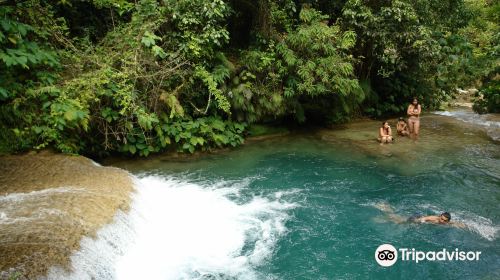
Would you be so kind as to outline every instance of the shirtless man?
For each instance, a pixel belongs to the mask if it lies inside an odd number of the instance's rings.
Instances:
[[[400,117],[397,124],[397,131],[398,135],[403,136],[407,136],[409,135],[408,126],[406,122],[403,117]]]
[[[408,106],[407,113],[409,117],[408,120],[408,124],[410,135],[414,140],[418,139],[419,133],[420,123],[419,116],[421,113],[421,106],[418,102],[417,98],[413,98],[413,99],[412,103]]]
[[[458,222],[451,222],[451,214],[447,212],[444,212],[439,215],[432,215],[426,216],[418,215],[412,216],[408,218],[402,216],[395,213],[393,208],[389,205],[385,203],[381,203],[374,206],[377,208],[387,214],[388,218],[392,221],[399,224],[404,223],[425,223],[445,225],[449,225],[461,228],[466,228],[465,224]]]
[[[378,139],[381,144],[386,143],[390,143],[393,141],[392,132],[392,131],[387,121],[386,121],[382,123],[382,125],[379,130],[379,135]]]
[[[418,215],[413,216],[407,219],[408,222],[419,223],[423,223],[442,224],[455,224],[457,223],[451,222],[451,214],[447,212],[444,212],[439,215],[422,216]]]

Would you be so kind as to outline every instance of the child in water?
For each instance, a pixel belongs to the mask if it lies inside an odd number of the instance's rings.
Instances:
[[[403,136],[408,136],[410,134],[409,131],[408,126],[406,122],[403,117],[400,117],[397,124],[397,131],[398,135]]]

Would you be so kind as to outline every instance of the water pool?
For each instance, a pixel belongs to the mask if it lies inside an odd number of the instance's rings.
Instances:
[[[114,165],[127,169],[137,176],[137,188],[129,214],[119,213],[115,223],[103,228],[96,239],[84,240],[81,251],[74,256],[73,263],[75,271],[72,276],[118,279],[408,279],[500,279],[500,246],[499,240],[500,218],[500,145],[482,128],[452,117],[431,114],[423,117],[421,138],[416,143],[408,139],[397,139],[396,144],[381,146],[375,141],[378,122],[360,121],[339,129],[297,134],[250,143],[233,151],[201,156],[195,160],[156,157],[139,161],[114,161]],[[482,252],[479,261],[446,261],[398,262],[392,267],[380,267],[374,259],[375,249],[386,242],[398,248],[413,248],[423,251],[456,250]],[[434,214],[449,210],[453,220],[466,223],[465,229],[442,225],[392,223],[376,206],[382,203],[391,206],[398,215]],[[53,270],[51,276],[66,277],[61,271]]]

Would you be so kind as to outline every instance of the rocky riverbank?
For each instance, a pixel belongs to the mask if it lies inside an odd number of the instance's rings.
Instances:
[[[12,277],[19,279],[33,279],[45,275],[50,267],[59,266],[67,270],[71,270],[70,255],[78,249],[82,236],[94,236],[97,230],[106,224],[111,222],[118,209],[127,211],[133,187],[133,179],[127,172],[117,168],[103,167],[84,157],[55,154],[48,151],[35,154],[0,156],[0,279]]]

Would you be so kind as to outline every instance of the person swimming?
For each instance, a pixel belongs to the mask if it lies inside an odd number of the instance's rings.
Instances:
[[[391,221],[399,224],[408,223],[424,223],[445,225],[449,225],[461,228],[466,228],[465,224],[458,222],[451,222],[451,214],[448,212],[443,212],[439,215],[430,215],[426,216],[422,215],[415,215],[407,218],[403,216],[396,214],[393,208],[389,205],[385,203],[380,203],[374,206],[385,213]]]
[[[397,123],[397,131],[398,135],[403,136],[408,136],[409,134],[408,126],[404,118],[402,117],[400,117]]]
[[[432,215],[428,216],[416,215],[412,216],[407,219],[407,222],[414,223],[425,223],[442,224],[446,224],[451,222],[451,214],[448,212],[444,212],[439,215]]]
[[[381,144],[385,143],[389,143],[393,142],[392,132],[391,127],[390,127],[388,122],[386,121],[385,120],[382,124],[382,125],[379,130],[379,135],[378,140]]]

